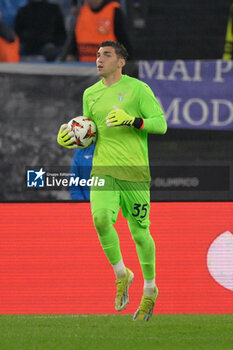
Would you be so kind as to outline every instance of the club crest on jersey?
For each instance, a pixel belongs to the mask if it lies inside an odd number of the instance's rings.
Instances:
[[[124,97],[125,93],[119,93],[118,96],[119,101],[122,101]]]

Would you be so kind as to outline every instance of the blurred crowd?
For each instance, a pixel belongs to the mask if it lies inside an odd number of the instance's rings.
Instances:
[[[111,40],[118,41],[124,44],[132,59],[132,49],[125,25],[125,18],[119,2],[115,0],[70,0],[68,12],[64,16],[64,9],[61,8],[59,1],[39,0],[2,0],[0,7],[0,62],[15,62],[31,60],[42,60],[50,62],[59,61],[76,61],[93,62],[96,58],[96,50],[99,43],[105,40]]]
[[[6,0],[1,0],[0,5],[0,62],[39,61],[46,61],[50,62],[59,61],[63,61],[67,62],[78,61],[90,62],[95,61],[96,48],[99,43],[105,40],[115,40],[123,43],[129,53],[130,59],[133,59],[133,52],[132,45],[129,38],[130,26],[129,21],[125,18],[127,1],[112,0]],[[222,54],[222,58],[226,60],[231,60],[233,51],[233,3],[229,10],[229,16],[225,28],[226,36]],[[143,0],[131,0],[136,4],[141,3],[143,6]]]

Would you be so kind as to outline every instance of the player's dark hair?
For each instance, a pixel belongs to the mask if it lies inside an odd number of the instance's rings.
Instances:
[[[118,56],[127,60],[128,56],[128,53],[126,49],[123,44],[119,43],[120,42],[110,41],[105,41],[101,43],[100,42],[98,49],[101,49],[99,48],[109,46],[114,48],[117,55]]]

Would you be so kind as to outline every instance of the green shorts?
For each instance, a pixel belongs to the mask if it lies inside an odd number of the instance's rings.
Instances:
[[[120,207],[121,207],[123,216],[128,220],[137,222],[140,226],[145,228],[150,225],[149,217],[150,207],[150,197],[149,184],[140,182],[132,182],[116,179],[110,176],[104,175],[94,175],[100,178],[105,180],[105,186],[101,188],[91,188],[90,199],[91,204],[92,216],[97,210],[104,209],[110,209],[113,213],[113,223],[116,222]]]

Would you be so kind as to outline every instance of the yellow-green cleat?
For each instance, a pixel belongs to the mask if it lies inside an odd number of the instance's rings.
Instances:
[[[134,275],[132,271],[127,268],[126,269],[126,276],[122,278],[116,280],[117,292],[117,294],[115,300],[115,307],[116,311],[120,311],[126,308],[126,307],[129,302],[129,298],[128,291],[129,287],[132,283],[134,278]]]
[[[155,291],[154,295],[150,296],[143,295],[139,308],[138,308],[133,317],[133,320],[136,321],[148,321],[150,318],[152,316],[155,303],[156,300],[158,296],[158,289],[159,288],[155,287]]]

